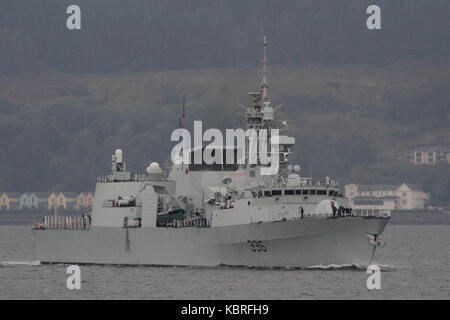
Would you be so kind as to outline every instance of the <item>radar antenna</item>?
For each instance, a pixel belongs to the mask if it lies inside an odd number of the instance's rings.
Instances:
[[[185,95],[183,95],[182,98],[182,113],[181,117],[179,121],[180,121],[179,126],[180,128],[184,128],[185,112]]]
[[[264,103],[267,99],[267,91],[268,87],[267,74],[267,61],[268,63],[267,55],[266,53],[268,44],[267,42],[267,38],[264,34],[263,41],[263,61],[262,59],[263,66],[262,71],[263,75],[262,84],[261,82],[262,88],[262,99]]]

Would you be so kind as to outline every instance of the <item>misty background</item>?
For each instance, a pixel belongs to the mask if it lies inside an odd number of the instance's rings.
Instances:
[[[262,35],[266,34],[269,42],[269,95],[273,104],[286,103],[278,119],[289,119],[289,127],[297,142],[292,162],[301,164],[304,176],[337,176],[341,182],[378,183],[408,182],[421,184],[432,196],[432,204],[448,204],[450,200],[450,169],[448,164],[417,168],[408,162],[409,152],[419,144],[450,146],[450,66],[449,61],[450,19],[450,2],[443,0],[340,0],[282,0],[186,0],[182,1],[56,0],[0,0],[0,191],[93,191],[96,177],[110,170],[110,156],[117,147],[123,148],[129,169],[142,173],[150,161],[168,162],[173,144],[169,141],[172,130],[178,127],[181,110],[181,95],[186,94],[187,121],[204,120],[204,127],[230,128],[244,126],[242,111],[235,103],[247,104],[246,92],[259,89]],[[371,31],[366,28],[366,8],[372,4],[380,5],[382,12],[382,30]],[[80,5],[82,30],[69,31],[66,27],[66,8],[72,4]]]

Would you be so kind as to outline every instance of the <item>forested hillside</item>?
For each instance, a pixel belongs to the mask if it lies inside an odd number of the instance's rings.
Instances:
[[[185,93],[187,100],[187,123],[202,119],[205,127],[241,127],[242,111],[235,102],[247,103],[246,93],[258,88],[260,73],[256,70],[243,71],[224,69],[127,73],[103,75],[71,74],[53,72],[37,75],[10,76],[0,79],[0,133],[1,169],[4,187],[13,190],[56,189],[79,190],[92,187],[95,177],[109,170],[110,153],[117,147],[124,147],[129,165],[133,170],[142,171],[150,161],[167,161],[171,150],[170,133],[177,127],[181,110],[180,97]],[[448,72],[440,66],[414,64],[379,68],[356,66],[334,67],[313,65],[295,68],[273,67],[270,73],[270,92],[273,103],[286,103],[279,119],[288,119],[291,131],[297,139],[295,160],[302,164],[305,174],[323,175],[330,174],[347,180],[384,182],[399,180],[422,181],[422,173],[405,162],[410,148],[418,144],[436,144],[447,145],[450,140],[448,93]],[[435,169],[435,176],[449,175],[448,165],[439,170]]]
[[[288,1],[204,1],[200,0],[158,1],[78,0],[83,15],[82,30],[70,32],[65,29],[66,7],[73,2],[46,0],[37,2],[0,0],[0,186],[0,191],[64,190],[71,191],[92,190],[97,176],[110,170],[110,156],[115,148],[122,147],[131,171],[143,172],[150,161],[167,162],[170,155],[170,134],[179,124],[181,95],[185,94],[187,102],[187,123],[203,119],[205,127],[241,127],[242,110],[236,103],[246,104],[246,93],[258,89],[261,75],[258,69],[261,57],[260,44],[263,32],[269,36],[269,68],[270,98],[274,104],[285,103],[279,118],[289,120],[290,129],[297,141],[293,162],[301,164],[305,175],[340,177],[340,182],[410,182],[422,184],[433,196],[433,204],[448,203],[450,191],[450,169],[448,165],[425,168],[414,167],[406,161],[410,148],[420,144],[450,146],[450,80],[448,54],[448,12],[450,1],[376,1],[383,9],[383,30],[372,32],[365,28],[365,8],[374,1]]]
[[[121,70],[212,68],[222,67],[233,68],[254,67],[260,63],[256,58],[260,50],[255,44],[265,32],[274,49],[269,59],[276,65],[321,64],[387,64],[408,61],[434,61],[448,58],[450,1],[444,0],[304,0],[166,0],[162,1],[122,0],[42,0],[38,1],[20,0],[0,0],[0,73],[24,72],[49,66],[54,69],[70,72],[107,72]],[[66,8],[72,4],[80,5],[82,17],[82,30],[69,32],[66,27]],[[382,30],[370,31],[366,28],[367,6],[378,4],[382,10]]]

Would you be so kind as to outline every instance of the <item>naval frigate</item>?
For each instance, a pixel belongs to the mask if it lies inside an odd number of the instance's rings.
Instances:
[[[116,150],[112,157],[112,169],[110,174],[98,178],[92,212],[88,215],[73,217],[55,215],[45,217],[42,223],[36,224],[33,229],[38,259],[43,263],[112,264],[129,265],[212,266],[223,265],[257,267],[308,267],[357,265],[364,266],[370,265],[377,247],[385,243],[379,238],[390,218],[390,212],[369,210],[355,210],[349,207],[348,202],[340,193],[338,183],[327,176],[323,181],[301,176],[300,166],[288,164],[296,138],[287,135],[287,122],[278,120],[275,116],[276,107],[272,107],[268,97],[268,83],[266,73],[266,38],[264,37],[263,77],[259,91],[249,93],[250,101],[245,111],[247,129],[257,130],[278,128],[280,133],[278,137],[279,170],[271,175],[261,174],[265,166],[260,163],[228,164],[174,164],[164,172],[155,161],[147,167],[146,173],[134,174],[128,171],[122,149]]]

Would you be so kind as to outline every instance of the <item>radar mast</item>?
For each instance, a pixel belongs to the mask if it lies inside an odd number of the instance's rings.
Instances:
[[[267,50],[268,44],[267,38],[264,34],[262,45],[263,49],[262,70],[262,78],[260,91],[248,93],[251,100],[247,108],[246,115],[246,119],[247,129],[254,129],[259,137],[261,128],[267,130],[267,144],[268,152],[271,153],[272,151],[271,145],[272,129],[278,129],[280,134],[285,132],[287,128],[287,121],[283,122],[282,126],[278,125],[275,119],[275,110],[282,106],[282,105],[273,108],[268,97],[268,78],[267,80],[268,66]],[[288,157],[291,152],[290,149],[295,143],[295,138],[284,135],[279,135],[279,142],[279,170],[277,177],[278,182],[283,181],[288,174]],[[262,164],[260,162],[259,150],[257,152],[257,164],[250,165],[251,168]],[[249,155],[249,144],[247,144],[246,151]]]

